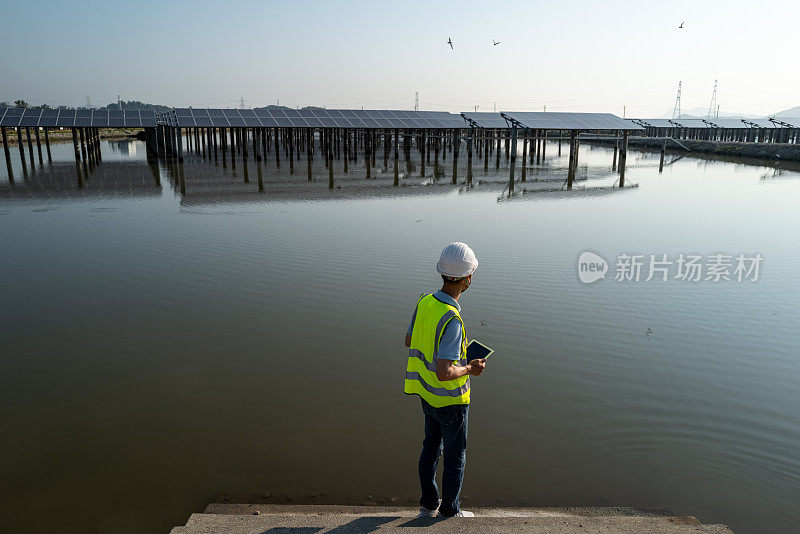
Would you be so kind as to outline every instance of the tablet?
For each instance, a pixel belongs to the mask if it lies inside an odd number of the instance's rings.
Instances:
[[[467,353],[466,357],[467,363],[475,359],[488,358],[494,351],[490,348],[475,340],[469,342],[467,349]]]

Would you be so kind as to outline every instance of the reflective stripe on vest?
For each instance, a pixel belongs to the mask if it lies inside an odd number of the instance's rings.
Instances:
[[[450,405],[469,404],[470,379],[468,375],[453,380],[439,381],[436,375],[439,345],[444,330],[449,321],[456,320],[460,322],[462,327],[460,358],[453,364],[466,365],[466,332],[458,310],[453,306],[438,300],[433,295],[425,294],[417,301],[411,344],[405,378],[404,393],[409,394],[417,394],[434,407],[441,407]]]

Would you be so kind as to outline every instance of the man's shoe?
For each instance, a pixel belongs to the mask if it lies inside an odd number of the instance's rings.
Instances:
[[[436,509],[428,509],[422,506],[420,508],[420,513],[419,511],[418,517],[436,517],[436,516],[438,512],[438,508]]]
[[[474,513],[468,511],[460,510],[454,517],[475,517]]]

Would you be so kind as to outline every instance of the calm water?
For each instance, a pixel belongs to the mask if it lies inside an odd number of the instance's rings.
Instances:
[[[418,400],[401,394],[407,352],[402,342],[416,296],[440,286],[434,266],[442,247],[455,239],[470,243],[481,265],[461,304],[469,333],[497,350],[484,375],[474,380],[464,505],[623,505],[657,507],[731,526],[737,533],[794,532],[800,522],[800,330],[798,267],[800,263],[800,174],[790,169],[668,156],[663,173],[658,173],[658,153],[630,153],[627,179],[639,188],[556,192],[566,176],[566,144],[559,159],[555,142],[548,145],[546,162],[528,171],[528,192],[509,199],[502,191],[507,169],[486,172],[475,156],[475,187],[449,186],[451,153],[439,184],[419,176],[419,166],[394,189],[389,171],[364,181],[363,154],[346,177],[337,161],[337,188],[329,192],[325,167],[317,160],[309,184],[304,159],[290,176],[285,155],[279,172],[271,155],[262,171],[263,192],[259,193],[257,163],[222,166],[193,155],[186,159],[183,190],[175,165],[146,160],[143,143],[103,143],[104,163],[78,178],[70,144],[53,146],[54,164],[23,171],[13,146],[13,184],[0,164],[0,295],[1,505],[8,532],[128,532],[164,532],[224,492],[259,492],[303,496],[311,492],[345,496],[390,495],[402,501],[417,499],[416,463],[423,432]],[[762,254],[758,282],[614,281],[614,263],[619,254]],[[578,187],[612,186],[611,149],[582,147]],[[577,279],[577,257],[589,249],[613,264],[605,280],[587,286]]]

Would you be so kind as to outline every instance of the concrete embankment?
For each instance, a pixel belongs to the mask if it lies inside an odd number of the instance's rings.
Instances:
[[[800,144],[766,143],[756,143],[721,141],[687,140],[680,139],[679,143],[693,152],[738,158],[745,158],[775,161],[800,161]],[[660,150],[664,143],[664,138],[650,138],[630,137],[629,142],[629,147],[645,147]],[[671,151],[682,150],[678,145],[670,140],[667,140],[667,149]],[[613,145],[614,141],[593,140],[585,142],[607,145]]]
[[[235,504],[211,503],[203,513],[191,514],[185,526],[173,527],[171,534],[201,534],[217,533],[240,534],[259,534],[267,532],[308,532],[365,533],[374,531],[408,533],[408,527],[414,527],[420,531],[440,534],[459,533],[487,533],[516,532],[542,534],[594,534],[605,533],[628,534],[733,534],[726,525],[705,525],[692,516],[681,517],[619,507],[555,508],[473,508],[474,518],[417,518],[418,508],[376,506]]]

